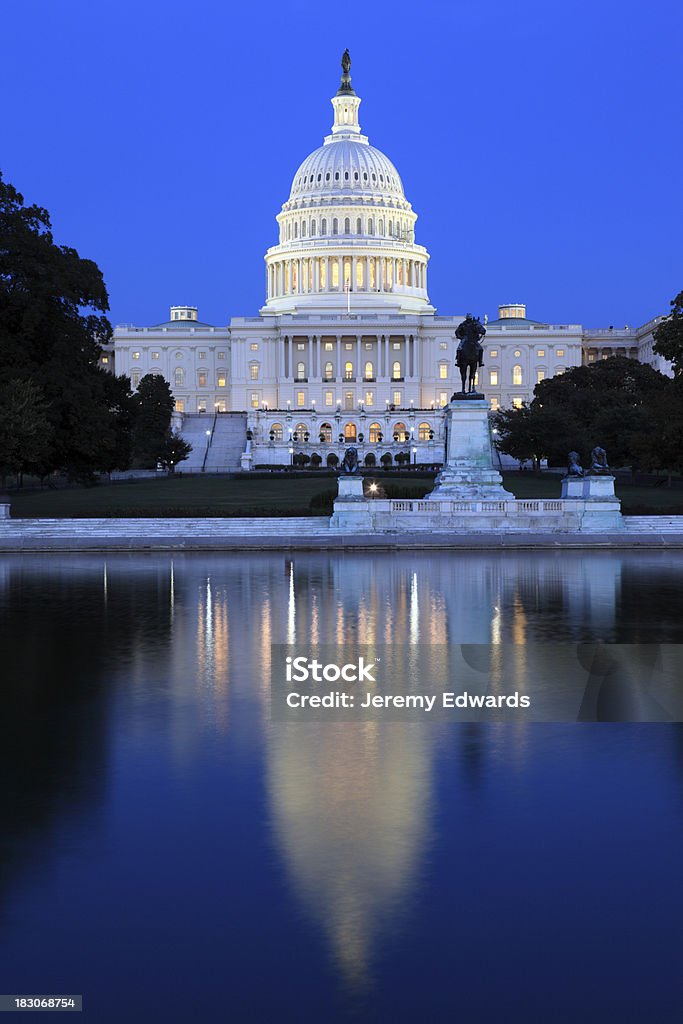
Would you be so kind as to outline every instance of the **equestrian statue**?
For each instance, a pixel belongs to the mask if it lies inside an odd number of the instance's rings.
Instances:
[[[455,332],[455,336],[459,339],[455,362],[460,371],[462,386],[462,395],[476,395],[475,378],[478,368],[483,367],[483,346],[480,340],[486,333],[486,329],[481,323],[478,317],[474,318],[471,313],[467,313],[465,320],[460,323]],[[469,381],[466,380],[469,370]]]

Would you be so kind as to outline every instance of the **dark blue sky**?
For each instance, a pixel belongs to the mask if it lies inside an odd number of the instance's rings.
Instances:
[[[26,198],[50,209],[57,239],[98,262],[109,287],[113,322],[149,324],[165,319],[170,303],[194,302],[207,322],[225,323],[230,316],[255,315],[264,298],[264,251],[276,241],[276,216],[300,162],[329,131],[342,49],[349,45],[363,131],[395,162],[418,217],[417,240],[430,250],[429,293],[440,313],[495,313],[497,302],[526,301],[531,318],[591,326],[634,325],[664,311],[683,284],[682,6],[678,0],[575,0],[559,4],[536,0],[481,0],[464,4],[426,0],[333,4],[286,0],[253,3],[159,0],[26,0],[3,7],[1,170]]]

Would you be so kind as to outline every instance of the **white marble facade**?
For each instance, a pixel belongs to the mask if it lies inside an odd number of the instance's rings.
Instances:
[[[396,167],[362,135],[358,117],[360,101],[346,72],[332,101],[334,116],[331,132],[295,173],[288,198],[278,216],[279,240],[266,254],[266,302],[256,317],[234,317],[226,327],[201,323],[196,306],[172,306],[169,320],[154,327],[118,326],[102,360],[116,373],[130,375],[134,387],[145,373],[161,373],[171,384],[180,418],[243,410],[253,437],[250,465],[288,463],[294,453],[340,458],[345,444],[356,442],[363,458],[405,452],[412,462],[439,462],[443,448],[443,410],[460,381],[455,358],[455,329],[466,313],[439,317],[430,302],[427,287],[429,252],[415,241],[416,215],[407,199]],[[531,400],[536,383],[572,367],[621,353],[668,371],[652,351],[653,320],[639,328],[607,328],[591,331],[577,324],[547,324],[528,319],[524,304],[499,306],[499,316],[487,323],[485,363],[478,382],[495,410]]]

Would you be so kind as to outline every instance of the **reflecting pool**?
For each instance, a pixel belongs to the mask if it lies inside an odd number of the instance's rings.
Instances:
[[[681,1015],[683,930],[683,727],[678,725],[397,722],[270,722],[270,644],[297,643],[420,644],[590,642],[679,643],[683,636],[683,557],[681,553],[553,552],[242,555],[5,556],[0,563],[0,785],[0,993],[84,995],[84,1018],[99,1022],[319,1022],[678,1021]]]

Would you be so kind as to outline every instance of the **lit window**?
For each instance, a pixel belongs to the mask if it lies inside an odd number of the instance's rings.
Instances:
[[[301,361],[297,363],[297,367],[296,374],[297,380],[304,380],[306,376],[305,363]]]
[[[198,374],[198,387],[207,387],[207,375],[206,371],[200,371]]]
[[[565,354],[565,353],[564,349],[558,349],[557,348],[556,353],[557,358],[563,358]]]
[[[136,371],[131,374],[131,382],[134,389],[138,388],[140,380],[140,376],[141,376],[139,371]]]
[[[324,380],[332,380],[334,377],[334,371],[333,362],[329,361],[325,363],[324,376]]]
[[[207,410],[207,404],[206,400],[199,400],[197,403],[197,413],[205,413]]]
[[[345,350],[350,351],[354,348],[353,343],[349,342],[346,342],[344,348],[345,346]]]
[[[184,413],[185,409],[185,403],[184,399],[175,399],[175,411],[180,413]]]
[[[226,413],[226,400],[219,400],[214,403],[214,408],[216,412],[222,413]]]
[[[199,351],[198,353],[198,357],[200,361],[202,361],[206,360],[206,352],[204,351]]]
[[[545,357],[545,351],[544,349],[541,349],[537,350],[537,355],[540,359]]]
[[[278,441],[283,441],[283,425],[279,423],[275,423],[271,425],[269,433],[273,435],[273,440]]]
[[[251,397],[250,402],[252,408],[258,408],[260,403],[259,400],[259,394],[255,392],[251,393]]]
[[[512,397],[512,406],[517,409],[521,408],[524,400],[520,397]]]
[[[392,379],[400,379],[402,375],[401,372],[401,365],[399,361],[394,361],[392,368]]]
[[[368,350],[372,350],[373,346],[373,343],[369,342],[366,342],[365,345],[365,349]]]
[[[329,407],[333,406],[334,402],[333,393],[332,391],[325,391],[325,406]]]
[[[515,358],[519,358],[521,355],[521,351],[517,349],[517,350],[514,351],[514,356]]]
[[[374,391],[365,391],[365,406],[374,406]]]
[[[497,411],[499,407],[499,399],[494,396],[490,398],[491,406],[492,411]]]
[[[304,351],[305,349],[305,343],[299,342],[297,344],[297,350],[300,351]]]
[[[108,364],[109,360],[108,356],[102,356],[101,360],[102,364]]]
[[[493,358],[497,358],[498,356],[498,350],[496,349],[491,349],[489,355]]]
[[[448,365],[445,363],[441,363],[439,366],[439,378],[443,380],[448,379]]]
[[[393,435],[397,435],[399,442],[406,442],[409,438],[409,434],[408,430],[406,426],[403,422],[399,422],[394,425],[392,433]]]
[[[544,380],[546,375],[544,370],[540,369],[542,370],[537,370],[537,383],[539,383]]]
[[[396,406],[400,406],[402,402],[402,391],[393,391],[393,404]]]
[[[151,354],[151,359],[154,361],[158,361],[160,357],[160,353],[157,351],[153,351]]]
[[[588,362],[591,363],[595,361],[595,354],[593,353],[589,353],[587,359]]]
[[[448,343],[446,342],[441,342],[439,347],[440,347],[441,350],[447,350],[448,348]]]
[[[422,441],[426,441],[430,439],[430,433],[432,433],[432,429],[430,424],[426,422],[419,423],[418,432],[418,439]]]
[[[558,375],[564,373],[566,369],[567,368],[563,366],[559,366],[558,368],[557,366],[556,372]]]
[[[365,363],[365,368],[364,375],[366,379],[372,379],[374,376],[374,367],[372,362],[369,361]]]
[[[174,372],[174,383],[175,387],[184,387],[184,370],[181,368],[176,368]]]
[[[324,350],[328,352],[329,352],[333,351],[334,347],[334,346],[332,342],[325,342],[324,345]]]
[[[226,386],[226,374],[222,371],[217,373],[217,386],[221,388]]]
[[[521,386],[523,382],[522,366],[518,365],[514,365],[512,373],[512,381],[514,386]]]
[[[305,407],[305,391],[297,391],[297,399],[296,399],[298,407]]]
[[[488,382],[493,386],[497,386],[499,382],[498,377],[498,369],[494,370],[491,370],[489,374],[490,381]]]
[[[400,350],[401,346],[401,342],[393,342],[391,347],[395,350]]]
[[[250,350],[253,351],[258,351],[259,349],[259,344],[254,342],[250,344]]]
[[[344,370],[344,380],[353,380],[353,367],[351,362],[346,362]]]
[[[357,437],[356,426],[352,423],[347,423],[344,427],[344,436],[347,441],[356,441]]]
[[[259,380],[259,365],[251,363],[249,368],[250,370],[250,380]]]
[[[440,407],[445,407],[448,403],[448,399],[447,392],[439,392],[439,403]]]
[[[219,351],[217,354],[217,358],[220,360],[224,360],[225,358],[225,352]]]
[[[132,354],[132,359],[135,360],[139,360],[140,358],[140,352],[138,351],[133,351]]]

